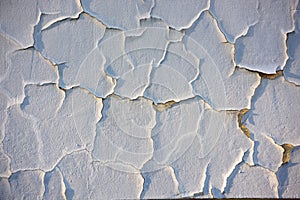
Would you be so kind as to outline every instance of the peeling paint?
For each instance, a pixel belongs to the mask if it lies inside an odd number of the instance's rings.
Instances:
[[[299,48],[299,5],[299,0],[275,1],[254,0],[230,1],[133,0],[126,3],[117,1],[109,2],[101,0],[29,1],[0,1],[0,199],[99,199],[178,198],[252,198],[299,198],[299,122]]]

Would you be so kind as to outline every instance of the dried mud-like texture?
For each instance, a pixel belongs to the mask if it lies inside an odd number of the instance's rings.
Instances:
[[[118,1],[74,0],[55,1],[37,0],[0,1],[0,199],[137,199],[194,197],[199,198],[279,198],[299,198],[299,152],[300,140],[299,109],[300,89],[299,12],[300,4],[298,0],[275,1],[263,0],[240,1],[194,0],[134,0],[127,2]]]

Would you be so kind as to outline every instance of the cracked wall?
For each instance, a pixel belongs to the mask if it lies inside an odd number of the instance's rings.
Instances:
[[[242,0],[226,1],[206,0],[175,1],[149,0],[114,1],[78,0],[53,1],[39,0],[0,1],[0,199],[108,199],[171,198],[189,197],[202,198],[222,197],[299,198],[300,144],[299,106],[300,90],[300,3],[296,0]]]

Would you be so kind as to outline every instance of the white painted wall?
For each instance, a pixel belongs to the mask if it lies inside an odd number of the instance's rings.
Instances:
[[[132,0],[128,1],[82,0],[12,0],[0,2],[0,141],[0,199],[117,199],[199,197],[299,197],[300,147],[299,103],[300,95],[300,3],[296,0],[200,0]]]

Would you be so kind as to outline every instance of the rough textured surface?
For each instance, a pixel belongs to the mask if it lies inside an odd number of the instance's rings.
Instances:
[[[280,199],[281,198],[300,198],[300,193],[298,189],[300,185],[299,177],[300,163],[300,149],[298,145],[296,148],[295,146],[291,154],[291,158],[289,162],[285,165],[281,166],[277,173],[279,184],[278,190]]]
[[[171,27],[177,30],[186,29],[187,29],[196,21],[199,16],[203,11],[208,9],[208,2],[207,0],[199,1],[195,0],[191,1],[183,0],[185,1],[177,0],[173,1],[171,0],[167,0],[165,1],[156,1],[155,4],[154,8],[152,10],[151,15],[152,17],[159,18],[163,20]]]
[[[41,170],[38,170],[34,171],[22,171],[12,174],[9,179],[10,187],[10,192],[12,193],[7,193],[7,197],[11,197],[13,199],[41,199],[45,189],[43,185],[44,174]]]
[[[0,199],[107,199],[172,198],[190,197],[201,198],[247,197],[268,198],[272,197],[299,198],[300,144],[299,105],[300,61],[300,27],[299,0],[209,0],[131,0],[127,2],[98,0],[23,0],[0,1]]]
[[[300,62],[300,4],[298,4],[294,17],[295,21],[295,28],[294,32],[293,32],[288,35],[287,44],[289,60],[288,60],[286,65],[284,69],[284,75],[287,80],[294,83],[298,85],[300,85],[300,80],[299,82],[300,76],[300,66],[299,68]]]
[[[258,133],[254,133],[256,134],[253,134],[255,152],[254,153],[253,158],[254,163],[270,170],[276,172],[281,165],[282,163],[283,152],[285,150],[274,142],[271,138],[263,134]]]
[[[300,143],[300,139],[299,134],[300,128],[298,123],[295,119],[299,118],[300,114],[297,109],[300,96],[300,88],[286,81],[283,76],[281,76],[273,80],[263,78],[261,83],[252,99],[252,109],[248,113],[248,117],[246,122],[246,126],[253,132],[254,136],[256,132],[262,134],[266,135],[274,140],[274,142],[280,145],[285,143],[292,144],[296,146]]]
[[[8,109],[8,116],[5,129],[4,148],[5,152],[12,158],[11,170],[14,171],[29,169],[37,169],[50,170],[63,156],[76,150],[86,148],[91,149],[93,140],[95,135],[95,124],[99,117],[99,113],[102,105],[100,99],[99,101],[92,96],[80,89],[75,89],[65,94],[54,85],[40,86],[31,85],[25,88],[26,96],[23,103],[20,105],[16,104]]]
[[[139,26],[139,20],[150,17],[150,13],[154,3],[154,0],[149,0],[145,1],[139,0],[133,0],[121,6],[120,2],[116,1],[108,3],[107,1],[103,0],[98,1],[94,0],[91,1],[87,0],[81,0],[84,11],[95,17],[104,23],[107,27],[112,28],[116,28],[128,30],[138,28]]]
[[[202,97],[214,108],[218,110],[239,110],[250,106],[250,99],[255,89],[259,83],[259,77],[254,73],[252,74],[243,70],[235,68],[232,57],[233,45],[226,43],[226,39],[222,33],[218,28],[216,20],[207,12],[204,12],[193,26],[187,32],[188,37],[186,41],[187,50],[193,52],[200,60],[200,67],[199,65],[200,72],[198,78],[192,83],[193,85],[194,93]],[[220,84],[216,84],[217,81]]]
[[[250,28],[254,25],[259,22],[259,13],[258,11],[259,1],[255,0],[247,1],[249,0],[225,0],[220,2],[216,0],[210,0],[210,10],[217,20],[221,31],[223,32],[227,40],[231,43],[235,43],[236,39],[242,36],[246,35]]]
[[[278,197],[278,184],[277,179],[275,174],[259,166],[251,167],[245,164],[244,165],[237,167],[239,168],[237,172],[233,178],[232,176],[232,183],[227,195],[225,196],[232,198],[232,197],[236,197],[240,198],[246,196],[250,196],[256,198],[262,197],[267,198],[274,198]],[[249,187],[250,185],[254,186],[255,185],[264,186],[262,187]]]
[[[293,17],[296,7],[298,1],[294,0],[283,1],[279,0],[271,1],[265,1],[261,0],[258,7],[259,18],[256,24],[249,28],[247,35],[236,40],[236,45],[235,58],[237,65],[247,69],[254,70],[269,74],[274,74],[278,70],[283,69],[289,56],[286,53],[286,43],[287,33],[292,32],[294,28]]]
[[[38,23],[40,14],[38,10],[37,2],[29,0],[24,1],[22,0],[14,0],[12,1],[1,1],[0,8],[0,25],[1,23],[0,29],[1,33],[4,33],[9,39],[14,41],[18,43],[22,48],[25,48],[33,45],[34,41],[33,34],[34,30],[34,26]]]
[[[49,200],[54,198],[55,199],[65,199],[64,196],[66,189],[66,185],[65,187],[63,177],[62,175],[58,168],[55,168],[53,171],[49,172],[46,173],[44,177],[44,182],[45,190],[43,195],[43,199],[49,199]]]
[[[24,97],[24,87],[28,84],[38,84],[40,85],[50,83],[54,83],[57,81],[58,77],[57,69],[42,57],[40,53],[33,49],[26,50],[22,50],[16,51],[7,56],[10,58],[6,60],[9,62],[8,67],[7,74],[1,82],[1,86],[3,90],[5,90],[11,99],[15,99],[20,102]]]

